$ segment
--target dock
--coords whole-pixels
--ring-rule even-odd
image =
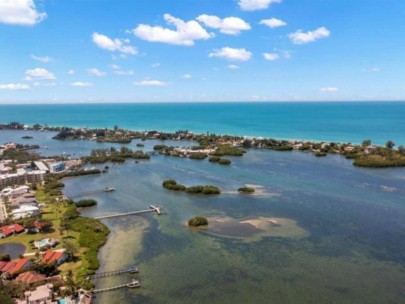
[[[105,219],[116,218],[120,217],[136,215],[147,213],[155,212],[159,215],[163,214],[162,213],[163,208],[159,206],[151,205],[150,204],[149,209],[148,209],[137,211],[122,213],[115,214],[96,217],[94,218],[100,220]]]
[[[115,276],[126,273],[137,273],[139,272],[137,267],[134,265],[133,265],[129,267],[128,268],[119,270],[111,271],[107,272],[97,273],[93,275],[87,275],[82,276],[87,278],[86,279],[90,280],[94,280],[111,276]]]
[[[108,192],[114,192],[115,190],[115,188],[109,187],[105,187],[105,188],[93,190],[83,192],[79,193],[69,196],[67,197],[71,199],[79,197],[91,195],[99,193]]]
[[[110,287],[106,288],[96,289],[91,292],[94,294],[104,292],[106,292],[123,288],[136,288],[141,286],[140,282],[137,280],[133,279],[132,281],[126,284],[123,284]]]

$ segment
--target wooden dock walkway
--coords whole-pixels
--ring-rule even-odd
[[[158,206],[151,205],[150,204],[149,209],[131,212],[121,213],[110,215],[108,215],[97,217],[94,218],[100,220],[104,219],[115,218],[119,217],[137,215],[147,213],[155,212],[159,215],[161,215],[162,211],[163,208]]]
[[[94,294],[104,292],[106,292],[123,288],[136,288],[141,286],[140,282],[139,281],[134,279],[130,282],[126,284],[123,284],[110,287],[106,288],[96,289],[91,292]]]
[[[72,199],[75,198],[85,196],[91,195],[104,192],[114,192],[115,190],[114,188],[110,187],[105,187],[107,188],[92,190],[83,192],[68,196],[68,198]]]
[[[134,264],[126,269],[119,270],[107,272],[97,273],[93,275],[87,275],[82,276],[87,278],[86,279],[90,280],[94,280],[106,277],[120,275],[120,274],[129,273],[138,273],[138,269]]]

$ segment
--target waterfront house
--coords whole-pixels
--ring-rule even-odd
[[[351,152],[356,149],[355,148],[354,146],[349,146],[351,145],[347,146],[344,148],[344,151],[349,152]]]
[[[377,147],[373,145],[369,145],[364,148],[364,152],[367,154],[371,154],[375,152],[376,152],[377,148]]]
[[[41,263],[44,264],[48,264],[55,263],[56,265],[60,265],[66,261],[68,256],[67,255],[65,252],[57,251],[47,251],[42,258]]]

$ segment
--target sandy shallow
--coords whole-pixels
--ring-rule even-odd
[[[274,197],[278,197],[282,194],[278,193],[275,193],[269,192],[268,193],[265,187],[261,185],[247,184],[246,184],[243,186],[254,188],[255,190],[255,192],[254,193],[246,194],[240,193],[237,191],[224,191],[221,193],[226,194],[236,194],[250,196],[255,197],[270,198]]]
[[[256,217],[252,217],[241,219],[234,219],[234,218],[218,216],[219,217],[208,217],[209,225],[203,228],[197,228],[202,231],[202,232],[222,237],[241,239],[247,241],[258,241],[265,237],[299,238],[309,237],[309,232],[299,226],[295,220],[284,218]]]

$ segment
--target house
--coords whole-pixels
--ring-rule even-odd
[[[3,264],[3,265],[0,269],[0,273],[3,274],[7,273],[9,271],[15,266],[16,262],[14,261],[10,261]]]
[[[33,291],[29,291],[25,292],[25,301],[21,303],[31,304],[34,304],[47,303],[47,301],[51,301],[52,299],[53,289],[53,285],[51,284],[46,284],[44,285],[39,286]]]
[[[38,273],[34,271],[29,271],[22,273],[16,277],[15,281],[18,282],[22,282],[27,285],[29,285],[40,282],[44,282],[46,280],[46,276]]]
[[[65,252],[55,251],[47,251],[42,258],[41,263],[45,264],[56,263],[56,265],[60,265],[66,261],[68,256],[67,255]]]
[[[376,152],[377,148],[378,147],[371,145],[369,145],[364,148],[364,152],[367,154],[371,154],[375,152]]]
[[[51,165],[51,171],[54,172],[60,172],[64,170],[65,170],[65,163],[63,162],[58,162]]]
[[[12,213],[14,219],[18,219],[30,217],[36,215],[38,215],[40,212],[39,208],[35,206],[25,205],[21,205],[20,207],[13,210]]]
[[[7,225],[7,226],[0,227],[0,233],[4,234],[6,238],[7,237],[10,236],[14,234],[18,234],[24,232],[24,227],[16,223],[16,224]]]
[[[32,263],[31,260],[30,260],[26,258],[21,258],[23,259],[18,260],[12,269],[8,270],[7,273],[11,276],[30,267]]]
[[[344,151],[349,152],[353,152],[351,151],[355,150],[355,147],[353,146],[346,146],[344,149]]]

